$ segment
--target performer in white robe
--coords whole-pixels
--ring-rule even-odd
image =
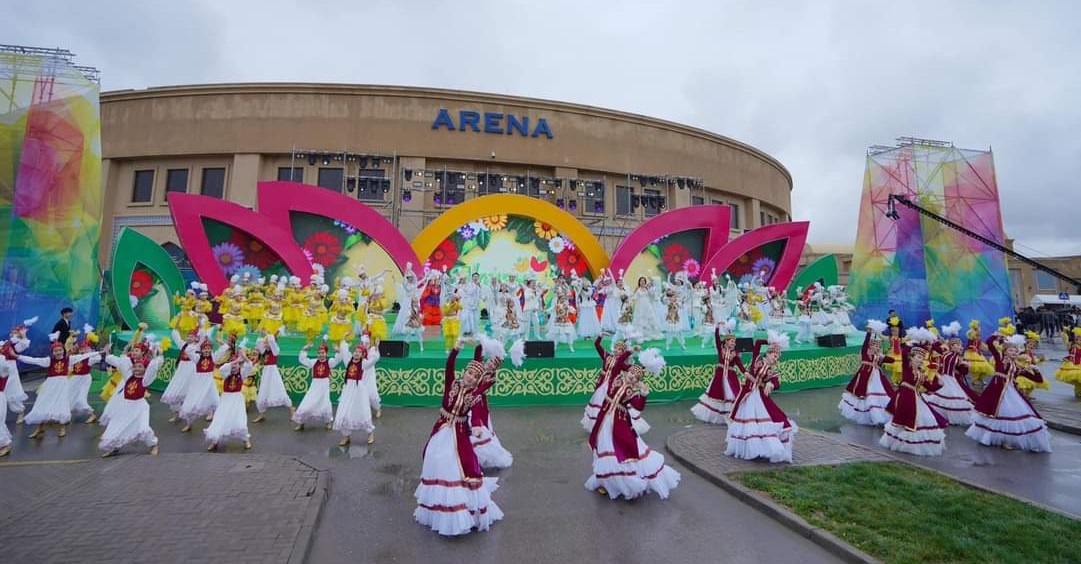
[[[362,337],[361,342],[351,352],[347,341],[342,341],[339,345],[338,358],[345,362],[345,377],[332,428],[343,436],[339,446],[345,447],[351,444],[351,434],[356,431],[367,432],[367,444],[374,444],[374,426],[368,387],[364,381],[369,378],[374,378],[375,366],[380,358],[378,347],[372,347],[367,337]]]
[[[258,390],[256,397],[256,407],[259,414],[252,422],[257,423],[265,421],[267,411],[274,407],[283,407],[288,408],[291,420],[294,410],[291,398],[286,390],[278,364],[280,349],[276,340],[276,336],[265,331],[261,330],[255,345],[255,350],[260,356],[261,369]]]
[[[308,357],[307,352],[310,348],[310,344],[306,344],[301,350],[298,359],[301,364],[310,370],[311,376],[309,387],[300,404],[295,411],[292,419],[296,426],[294,430],[302,431],[307,423],[323,423],[328,431],[332,428],[333,414],[333,408],[330,397],[330,382],[331,370],[341,362],[339,355],[329,356],[329,348],[325,340],[318,346],[318,354],[315,360]]]
[[[99,448],[103,453],[103,457],[113,456],[128,444],[140,442],[149,448],[149,454],[154,455],[158,453],[158,440],[150,425],[149,405],[145,398],[146,389],[154,380],[163,363],[160,349],[140,343],[134,345],[125,356],[106,355],[106,362],[117,369],[123,377],[122,384],[114,394],[120,398],[114,406],[99,442]]]
[[[212,452],[217,450],[222,443],[230,440],[242,442],[245,451],[252,448],[248,426],[245,401],[243,395],[243,382],[252,374],[254,367],[247,358],[243,346],[238,346],[232,359],[220,365],[219,370],[223,376],[223,391],[210,424],[204,431],[205,438],[209,444],[207,450]]]

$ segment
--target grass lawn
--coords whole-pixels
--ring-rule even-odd
[[[766,493],[774,500],[789,508],[813,525],[829,531],[867,553],[886,562],[909,563],[945,562],[956,563],[1081,563],[1081,522],[1003,496],[982,492],[938,474],[896,463],[853,463],[837,466],[816,466],[734,474],[733,478],[750,488]]]

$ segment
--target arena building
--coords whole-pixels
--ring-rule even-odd
[[[598,237],[609,253],[640,222],[669,208],[715,203],[731,205],[733,235],[763,225],[790,220],[792,177],[780,162],[754,147],[708,131],[655,118],[582,105],[520,97],[427,88],[324,84],[224,84],[163,87],[107,92],[101,95],[102,170],[106,196],[100,258],[107,269],[116,235],[125,226],[134,227],[181,256],[166,201],[168,192],[203,194],[254,208],[257,181],[290,179],[341,192],[379,210],[410,239],[447,207],[489,193],[520,193],[543,199],[573,213]]]

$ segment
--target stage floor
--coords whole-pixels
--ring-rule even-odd
[[[488,396],[493,405],[539,405],[583,403],[593,391],[599,362],[592,340],[576,341],[574,353],[561,344],[552,358],[527,358],[523,366],[517,369],[506,362],[499,374],[499,379]],[[426,406],[437,405],[442,392],[446,353],[436,328],[429,328],[430,338],[426,339],[422,353],[414,342],[407,358],[382,358],[377,365],[377,376],[382,400],[389,405]],[[859,350],[863,338],[862,334],[848,336],[849,347],[823,348],[813,344],[794,344],[784,353],[780,367],[782,387],[779,392],[838,385],[848,381],[858,368],[860,360]],[[667,366],[661,375],[646,377],[651,389],[650,401],[672,401],[697,398],[712,379],[716,358],[716,351],[711,338],[703,348],[701,338],[688,340],[686,352],[676,345],[666,350],[663,340],[644,343],[643,348],[658,347],[666,358]],[[308,388],[309,372],[297,362],[299,351],[306,341],[304,337],[287,335],[279,338],[279,367],[287,389],[297,401]],[[176,346],[167,353],[168,360],[153,388],[163,389],[175,369]],[[335,398],[343,379],[339,369],[334,371],[331,388]],[[472,348],[466,347],[459,356],[457,365],[460,370],[471,357]],[[119,350],[130,336],[130,331],[117,334],[114,344]],[[158,338],[168,335],[168,331],[150,331]],[[743,353],[744,362],[749,364],[751,353]],[[249,345],[254,343],[255,334],[247,336]]]

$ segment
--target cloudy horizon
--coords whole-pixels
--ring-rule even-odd
[[[810,243],[853,243],[867,147],[910,136],[950,141],[962,148],[993,149],[1006,233],[1018,241],[1017,251],[1034,257],[1081,254],[1081,238],[1068,236],[1078,211],[1074,181],[1081,158],[1081,72],[1081,41],[1074,33],[1081,5],[1068,2],[957,2],[874,4],[850,1],[806,3],[646,2],[599,3],[499,1],[325,2],[261,1],[154,3],[127,0],[94,2],[35,2],[7,9],[8,21],[0,25],[6,43],[67,48],[78,55],[78,63],[101,69],[103,90],[204,83],[273,81],[390,84],[484,91],[593,105],[675,121],[730,137],[767,152],[785,165],[793,177],[792,218],[811,221]]]

